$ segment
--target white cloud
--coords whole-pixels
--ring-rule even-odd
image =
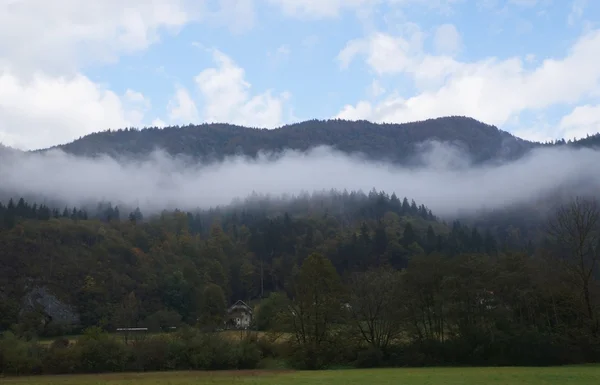
[[[91,2],[76,0],[29,0],[25,1],[0,1],[0,29],[5,32],[0,34],[0,66],[23,75],[34,73],[41,70],[47,73],[60,74],[75,71],[83,64],[101,61],[115,61],[120,54],[143,50],[158,39],[160,30],[164,29],[174,31],[198,15],[198,6],[186,0],[106,0],[99,2]]]
[[[536,60],[536,55],[531,53],[525,56],[525,61],[528,63],[534,63]]]
[[[572,0],[571,10],[567,18],[567,23],[572,26],[579,22],[583,16],[585,8],[587,7],[588,0]]]
[[[596,105],[584,105],[575,107],[572,112],[561,119],[559,126],[563,132],[564,137],[573,138],[583,138],[588,134],[592,134],[600,132],[600,104]]]
[[[195,103],[185,88],[181,87],[177,87],[174,97],[168,104],[167,108],[170,120],[175,123],[182,124],[198,123],[199,119],[198,111]]]
[[[422,48],[422,34],[418,32],[407,38],[400,36],[393,36],[383,33],[375,33],[367,38],[356,39],[349,41],[338,55],[337,58],[342,68],[347,68],[354,59],[359,55],[365,55],[367,63],[378,75],[399,73],[405,71],[414,65],[414,56],[421,52]]]
[[[125,115],[128,121],[133,122],[140,124],[144,119],[146,113],[150,111],[151,107],[151,102],[140,92],[135,91],[130,89],[127,89],[123,97],[124,101],[123,102],[126,106],[126,110]]]
[[[129,89],[127,89],[125,93],[125,98],[129,101],[133,103],[140,103],[146,105],[148,104],[148,102],[145,98],[142,93]]]
[[[344,106],[342,110],[336,117],[337,118],[345,119],[350,120],[360,120],[369,119],[369,117],[373,115],[374,111],[371,103],[367,101],[359,101],[356,106],[348,105]]]
[[[491,124],[502,125],[526,110],[539,110],[553,105],[576,103],[595,91],[600,84],[600,69],[589,57],[600,57],[600,29],[581,36],[563,59],[547,59],[530,69],[526,69],[521,58],[517,57],[501,60],[490,58],[471,63],[458,62],[448,57],[427,55],[411,59],[401,50],[390,49],[390,44],[382,46],[381,41],[395,42],[398,38],[380,34],[362,45],[360,52],[368,52],[367,63],[378,73],[385,73],[392,69],[396,72],[403,72],[415,80],[425,82],[428,88],[419,94],[406,98],[396,93],[391,94],[379,104],[373,105],[368,102],[359,102],[356,106],[346,105],[336,117],[368,119],[385,122],[403,122],[449,115],[467,115]],[[431,88],[437,82],[443,82],[439,87]],[[373,58],[385,58],[385,60],[373,60]],[[389,68],[393,62],[397,66]]]
[[[39,72],[25,80],[6,72],[0,73],[0,141],[11,146],[23,149],[35,149],[69,141],[92,132],[110,128],[119,128],[141,125],[147,102],[143,95],[130,89],[125,95],[119,95],[93,82],[82,74],[62,77],[52,77]]]
[[[290,16],[305,18],[323,18],[336,17],[344,9],[352,9],[367,5],[372,6],[380,2],[379,0],[269,0],[270,3],[281,8],[284,13]]]
[[[166,122],[159,118],[157,118],[153,120],[150,126],[159,128],[163,128],[167,126]]]
[[[245,78],[245,70],[240,67],[228,56],[217,50],[213,50],[212,55],[217,66],[203,70],[194,79],[203,100],[203,120],[210,122],[227,122],[235,124],[271,128],[283,125],[283,108],[290,95],[286,92],[274,96],[271,90],[254,95],[250,94],[251,85]]]
[[[367,14],[375,7],[382,4],[386,4],[395,8],[421,6],[437,11],[444,14],[448,14],[452,12],[452,6],[465,0],[268,0],[271,4],[280,8],[284,14],[293,17],[307,19],[314,19],[331,18],[339,16],[341,12],[348,10],[356,11],[359,17],[363,17]]]
[[[386,90],[385,89],[377,79],[376,79],[372,81],[372,82],[369,86],[367,91],[368,95],[372,98],[376,98],[384,94]]]
[[[105,0],[98,2],[88,2],[77,0],[24,0],[20,1],[0,0],[0,140],[21,148],[38,148],[72,140],[98,130],[144,125],[144,118],[151,106],[145,95],[129,89],[123,95],[119,95],[104,85],[95,83],[84,74],[87,65],[100,65],[117,61],[120,56],[145,50],[165,33],[176,33],[187,23],[211,16],[211,21],[227,20],[227,26],[234,30],[252,27],[253,0],[221,0],[210,10],[203,0]],[[179,91],[170,109],[170,117],[176,120],[197,120],[198,113]]]
[[[451,24],[443,24],[438,27],[435,32],[434,39],[434,44],[436,51],[440,54],[444,54],[453,55],[460,51],[462,42],[461,41],[461,37],[455,26]]]
[[[210,15],[212,22],[226,21],[242,29],[252,27],[253,0],[235,1],[219,0],[216,6],[210,9],[202,1],[182,0],[109,0],[87,4],[78,0],[58,0],[51,2],[39,0],[0,1],[0,40],[0,140],[10,145],[27,149],[44,147],[72,140],[95,131],[130,126],[143,126],[151,106],[150,101],[140,93],[129,89],[121,96],[104,85],[95,83],[82,72],[87,65],[96,65],[116,61],[122,55],[144,50],[157,41],[163,32],[175,33],[184,25]],[[202,84],[199,89],[207,98],[205,112],[208,119],[223,120],[227,118],[237,122],[252,122],[268,126],[281,123],[282,105],[288,95],[272,96],[269,91],[252,97],[248,93],[249,84],[237,78],[218,89],[208,89]],[[201,118],[194,100],[184,88],[177,90],[167,109],[169,119],[178,123],[198,122]],[[236,66],[221,67],[217,70],[224,74],[235,73]],[[155,118],[153,125],[164,126],[165,122]],[[218,105],[224,100],[234,104]],[[207,80],[212,75],[210,71],[205,74]],[[284,54],[285,46],[278,53]]]
[[[275,65],[275,66],[279,64],[287,59],[291,53],[291,49],[289,45],[285,44],[281,44],[275,51],[270,51],[267,53],[267,57],[269,60],[270,64]]]
[[[163,31],[175,32],[185,24],[201,15],[201,3],[186,0],[106,0],[99,2],[84,2],[77,0],[64,0],[46,1],[42,0],[8,1],[0,1],[0,140],[20,148],[33,149],[67,142],[92,132],[112,128],[143,125],[144,117],[150,108],[150,101],[141,93],[128,89],[123,96],[91,80],[82,71],[86,66],[116,61],[120,55],[141,51],[158,40]]]
[[[509,0],[510,3],[516,5],[526,7],[532,7],[538,4],[538,0]]]
[[[193,78],[200,98],[196,99],[185,88],[178,86],[174,95],[167,107],[170,123],[185,124],[201,122],[220,122],[264,128],[274,128],[284,124],[284,106],[291,96],[287,91],[275,96],[271,90],[252,95],[251,90],[251,85],[245,78],[245,70],[239,66],[228,56],[216,49],[209,49],[217,67],[206,68]],[[277,51],[281,54],[287,54],[288,47],[282,44]],[[166,124],[158,119],[156,126],[163,126]]]
[[[217,10],[206,15],[206,20],[211,23],[229,28],[232,32],[237,34],[245,32],[253,28],[256,21],[256,14],[254,6],[254,0],[219,0],[218,2],[219,6]]]
[[[378,76],[411,73],[418,89],[424,89],[439,86],[441,81],[445,79],[452,72],[457,70],[460,64],[449,56],[433,56],[425,54],[423,50],[425,35],[419,28],[410,24],[404,31],[403,36],[394,36],[379,32],[373,34],[365,38],[352,40],[341,50],[337,57],[342,69],[346,69],[357,56],[362,55],[366,57],[366,63]]]

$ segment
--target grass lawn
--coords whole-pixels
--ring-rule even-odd
[[[377,385],[399,384],[406,385],[500,385],[522,384],[533,385],[567,384],[572,385],[600,385],[600,366],[572,366],[545,368],[446,368],[400,369],[345,370],[310,372],[275,371],[203,372],[174,372],[59,376],[21,377],[0,379],[1,385],[97,385],[101,384],[118,385],[171,385],[240,384],[307,385],[311,384],[356,385],[368,384]]]

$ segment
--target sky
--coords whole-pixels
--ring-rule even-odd
[[[117,128],[197,124],[203,122],[224,122],[268,128],[310,119],[344,118],[398,123],[450,115],[467,115],[527,139],[544,141],[559,138],[581,138],[600,130],[600,2],[587,0],[121,0],[85,1],[79,0],[0,0],[0,143],[24,150],[43,148],[70,141],[93,132]]]

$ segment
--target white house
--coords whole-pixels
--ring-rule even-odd
[[[253,312],[252,308],[242,301],[238,300],[235,304],[230,307],[227,312],[226,327],[236,329],[246,329],[250,327],[253,317]]]

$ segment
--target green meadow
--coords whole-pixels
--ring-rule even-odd
[[[206,385],[210,384],[303,385],[321,384],[336,385],[389,385],[393,384],[412,385],[501,385],[519,384],[524,385],[551,385],[555,384],[584,385],[600,385],[600,366],[591,365],[589,366],[573,366],[534,368],[503,367],[499,368],[436,368],[400,369],[344,370],[314,371],[248,371],[129,373],[90,375],[47,376],[4,378],[0,380],[3,385],[95,385],[101,384],[116,385]]]

